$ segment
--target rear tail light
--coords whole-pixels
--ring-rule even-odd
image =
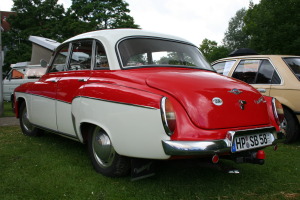
[[[284,113],[283,108],[280,102],[275,98],[273,98],[272,101],[273,110],[274,116],[278,125],[280,125],[284,119]]]
[[[171,102],[168,98],[164,97],[163,97],[161,101],[161,107],[162,119],[165,131],[170,136],[174,133],[176,126],[176,115],[173,106]]]

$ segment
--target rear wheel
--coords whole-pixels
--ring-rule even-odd
[[[88,138],[88,151],[92,161],[92,163],[96,171],[106,176],[113,177],[117,177],[124,176],[128,174],[130,169],[130,159],[127,157],[119,155],[115,150],[109,137],[104,130],[99,127],[95,127],[90,130]]]
[[[282,123],[281,122],[281,127],[285,130],[286,134],[286,137],[284,141],[286,143],[290,143],[296,141],[297,138],[299,133],[299,126],[297,121],[295,117],[289,109],[285,108],[284,109],[284,119]]]
[[[27,103],[23,102],[20,107],[20,126],[22,130],[23,134],[27,135],[28,136],[39,136],[42,131],[34,126],[35,125],[32,125],[28,118],[28,114],[26,104]]]

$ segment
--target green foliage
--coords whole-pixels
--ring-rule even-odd
[[[129,177],[119,178],[108,178],[96,173],[91,164],[84,145],[79,143],[53,134],[47,133],[40,137],[31,138],[23,135],[17,125],[8,127],[0,127],[0,199],[76,199],[80,200],[85,199],[114,200],[118,199],[139,200],[149,200],[212,199],[241,199],[245,200],[286,199],[299,199],[300,195],[300,171],[299,142],[292,145],[279,144],[279,150],[274,152],[271,147],[266,148],[267,159],[265,165],[241,164],[235,164],[231,161],[220,160],[226,167],[235,167],[240,170],[241,174],[228,174],[220,170],[217,165],[207,164],[198,160],[192,161],[188,160],[157,162],[156,175],[150,178],[132,182]]]
[[[62,5],[57,5],[57,0],[13,0],[14,4],[12,10],[16,12],[16,15],[12,15],[7,19],[11,26],[11,30],[3,33],[3,44],[8,50],[5,58],[5,62],[4,71],[8,71],[10,64],[18,62],[30,61],[31,55],[31,43],[27,41],[30,35],[40,36],[57,40],[62,40],[63,38],[62,28],[62,24],[57,22],[63,21],[64,13],[64,9]]]
[[[259,4],[250,7],[244,19],[245,25],[244,29],[246,33],[250,36],[250,47],[256,50],[261,53],[268,54],[292,54],[299,55],[300,39],[300,35],[298,34],[300,31],[300,14],[299,10],[300,6],[300,0],[261,0]]]
[[[205,38],[202,42],[201,46],[200,44],[200,49],[203,54],[209,62],[212,62],[218,59],[225,57],[227,57],[229,53],[229,49],[223,46],[218,46],[217,42],[209,40]]]
[[[45,37],[61,42],[71,37],[82,33],[99,29],[110,28],[138,28],[138,25],[134,24],[134,19],[129,14],[128,4],[122,0],[99,1],[93,0],[73,0],[73,4],[66,12],[62,5],[57,4],[58,0],[13,0],[14,4],[12,10],[16,12],[16,15],[11,15],[8,19],[8,21],[11,25],[11,30],[3,33],[3,45],[8,50],[5,59],[4,71],[8,71],[10,64],[20,62],[30,61],[31,55],[31,43],[27,41],[30,35]]]
[[[223,40],[224,46],[230,50],[231,51],[233,51],[240,48],[247,48],[249,45],[249,37],[243,30],[244,25],[245,25],[243,20],[245,15],[246,15],[247,11],[245,8],[239,9],[236,13],[235,17],[231,18],[231,19],[229,22],[228,29],[225,33],[225,36]]]
[[[138,25],[134,24],[134,20],[128,13],[131,11],[127,8],[129,4],[122,0],[72,0],[72,4],[71,9],[73,14],[77,16],[80,20],[85,22],[90,23],[93,30],[105,29],[116,28],[138,28]]]

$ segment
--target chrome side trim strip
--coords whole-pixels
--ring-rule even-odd
[[[68,138],[76,141],[81,142],[78,138],[78,137],[72,135],[67,133],[60,132],[56,130],[48,129],[50,128],[45,128],[45,127],[34,124],[31,124],[34,126],[38,128],[52,133]]]
[[[77,96],[73,98],[73,100],[77,98],[83,98],[96,100],[106,102],[125,105],[131,106],[144,108],[148,109],[152,109],[157,110],[158,108],[147,106],[140,105],[127,103],[114,101],[110,100],[103,99],[99,98],[90,97],[86,96]]]

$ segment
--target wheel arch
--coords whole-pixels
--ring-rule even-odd
[[[110,134],[100,125],[95,123],[87,122],[83,122],[81,123],[80,124],[80,134],[82,138],[82,142],[85,143],[87,143],[89,131],[93,128],[98,127],[104,131],[105,133],[109,135],[110,138]]]
[[[19,115],[19,113],[21,105],[25,102],[26,104],[26,101],[24,97],[18,97],[16,100],[15,109],[15,113],[17,118],[21,117]]]
[[[282,104],[282,106],[290,112],[295,120],[297,121],[299,126],[300,126],[300,123],[296,115],[292,109],[288,106],[286,104]]]

